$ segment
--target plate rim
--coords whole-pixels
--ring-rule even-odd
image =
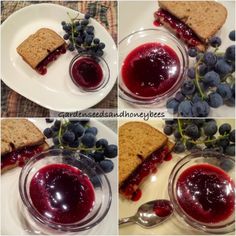
[[[104,88],[101,97],[95,96],[97,95],[92,93],[91,92],[91,96],[93,96],[95,101],[90,105],[84,105],[81,107],[74,107],[76,108],[68,107],[70,108],[65,107],[61,107],[59,102],[55,103],[58,105],[51,105],[53,104],[48,105],[41,101],[42,99],[33,98],[23,91],[23,93],[21,88],[19,91],[17,86],[16,86],[12,83],[8,81],[6,74],[7,74],[6,70],[1,70],[1,79],[9,88],[13,90],[17,93],[26,98],[32,102],[37,104],[45,108],[53,111],[64,112],[69,112],[80,111],[85,110],[91,108],[99,103],[105,99],[115,86],[118,76],[118,49],[117,45],[111,35],[105,27],[99,22],[94,18],[92,19],[107,33],[107,37],[111,40],[113,49],[117,55],[114,56],[116,59],[114,67],[114,72],[113,81],[111,81],[111,88],[109,89]],[[55,7],[71,11],[78,12],[82,15],[84,15],[84,13],[82,13],[77,10],[73,9],[69,7],[54,3],[49,3],[42,2],[38,3],[35,3],[24,7],[14,12],[4,20],[0,27],[1,31],[1,35],[5,29],[6,30],[7,30],[7,26],[9,21],[14,17],[20,13],[30,10],[30,8],[47,7]],[[2,60],[4,56],[1,52],[1,58]],[[100,98],[96,100],[96,97]],[[1,42],[1,47],[2,45],[2,40]],[[79,100],[79,95],[77,95]]]

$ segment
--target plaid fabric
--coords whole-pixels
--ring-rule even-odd
[[[116,43],[117,41],[117,1],[43,1],[45,2],[58,4],[77,10],[81,12],[88,12],[95,15],[95,19],[99,22],[106,28],[113,38]],[[1,81],[1,117],[48,117],[50,113],[48,109],[42,107],[34,103],[22,96],[17,93],[8,87]],[[16,11],[28,5],[42,3],[42,1],[1,1],[1,23],[9,16]],[[112,90],[105,99],[95,106],[93,108],[113,108],[117,107],[117,86],[116,84]]]

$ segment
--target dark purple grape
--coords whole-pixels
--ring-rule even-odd
[[[99,148],[100,147],[104,148],[108,146],[108,141],[105,139],[99,139],[96,143],[96,147]]]
[[[231,131],[229,135],[229,140],[234,143],[235,143],[235,129]]]
[[[225,148],[225,154],[229,155],[230,156],[235,156],[235,144],[231,144]]]
[[[165,129],[163,130],[166,135],[171,135],[173,133],[173,129],[171,125],[167,125],[163,128]]]
[[[185,151],[185,146],[182,141],[177,141],[174,148],[174,152],[179,153],[181,153]]]
[[[104,155],[108,158],[113,158],[117,156],[117,145],[111,144],[107,146],[106,146],[104,151]]]
[[[220,125],[219,129],[219,133],[222,135],[227,134],[229,134],[231,130],[231,125],[227,123],[223,123],[225,124]]]
[[[47,128],[43,131],[44,135],[48,138],[51,138],[53,136],[53,132],[51,128]]]
[[[216,134],[217,130],[217,126],[215,122],[211,121],[212,122],[206,122],[203,128],[204,132],[206,136],[210,136],[210,137]]]
[[[194,139],[198,138],[199,136],[199,130],[197,126],[198,125],[193,124],[189,124],[184,130],[185,135],[186,135],[191,138]]]

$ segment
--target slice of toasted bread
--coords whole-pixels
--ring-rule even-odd
[[[17,51],[20,56],[34,69],[36,68],[38,64],[42,61],[52,52],[64,44],[65,44],[65,42],[57,33],[50,29],[46,28],[41,28],[35,33],[31,35],[26,39],[17,47]]]
[[[190,27],[203,42],[207,42],[222,26],[225,22],[227,17],[227,11],[225,7],[221,4],[217,2],[213,1],[159,1],[159,6],[163,9],[169,12]]]
[[[166,145],[168,139],[165,135],[153,127],[146,123],[142,122],[129,122],[119,127],[119,184],[121,184],[138,166],[144,160],[152,153],[157,150]]]
[[[12,151],[20,149],[26,146],[30,146],[39,145],[43,143],[45,139],[44,135],[42,133],[33,123],[26,119],[2,119],[1,122],[1,155],[3,155]]]
[[[14,164],[10,164],[2,168],[1,169],[1,174],[2,174],[8,170],[12,169],[18,166],[19,166],[19,160],[17,160]],[[49,147],[49,145],[45,142],[42,144],[38,146],[43,149],[41,150],[44,151],[48,149]],[[3,156],[2,158],[4,158]]]

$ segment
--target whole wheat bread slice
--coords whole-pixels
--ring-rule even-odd
[[[227,16],[227,9],[221,4],[217,2],[213,1],[159,1],[159,6],[163,9],[169,12],[190,27],[195,33],[203,42],[207,43],[210,38],[222,27],[226,20]]]
[[[122,125],[119,129],[119,184],[121,184],[150,154],[159,149],[167,144],[168,138],[162,133],[153,127],[146,123],[142,122],[129,122]]]
[[[1,155],[3,155],[8,153],[12,151],[20,149],[26,146],[33,146],[42,144],[44,142],[45,138],[41,131],[36,127],[33,123],[26,119],[2,119],[1,122]]]
[[[41,28],[35,33],[31,35],[26,39],[17,47],[17,51],[20,56],[34,69],[36,68],[38,64],[42,61],[52,52],[61,46],[65,44],[65,42],[57,33],[50,29],[46,28]]]

